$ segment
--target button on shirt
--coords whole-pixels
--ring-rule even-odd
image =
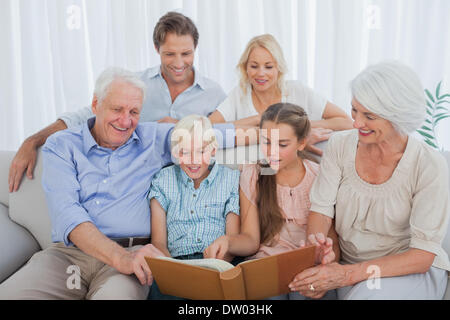
[[[143,80],[146,85],[146,95],[140,117],[140,122],[157,121],[167,116],[177,119],[193,114],[197,114],[207,116],[214,111],[226,97],[226,95],[222,88],[215,82],[201,75],[198,71],[194,69],[194,84],[178,95],[173,104],[168,86],[161,73],[159,65],[138,73],[138,76]],[[83,124],[86,120],[93,116],[91,107],[86,107],[73,112],[68,112],[63,114],[58,118],[64,121],[68,128]]]
[[[150,233],[150,211],[147,196],[149,186],[155,173],[172,162],[170,148],[170,137],[174,124],[159,124],[152,122],[139,124],[128,141],[117,149],[113,150],[99,146],[92,136],[90,130],[95,122],[95,118],[91,118],[82,126],[57,132],[49,137],[43,147],[43,173],[42,182],[46,197],[52,225],[52,241],[57,242],[64,241],[65,245],[70,245],[69,234],[75,227],[84,222],[91,222],[104,234],[110,238],[133,237],[148,237]],[[224,138],[233,126],[215,126],[216,132],[223,132]],[[235,143],[229,139],[227,147],[231,147]],[[219,139],[219,144],[225,143]]]
[[[194,189],[194,183],[184,171],[177,164],[163,169],[153,179],[148,198],[155,198],[166,212],[167,220],[168,250],[173,257],[190,254],[203,251],[220,236],[225,235],[226,216],[231,212],[239,215],[239,171],[215,164],[206,179],[202,181],[198,189]]]

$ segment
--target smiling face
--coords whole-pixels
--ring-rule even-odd
[[[181,84],[192,85],[194,77],[193,66],[195,50],[194,41],[192,35],[182,35],[180,36],[175,33],[167,33],[164,43],[160,45],[158,52],[160,54],[161,64],[161,71],[164,78],[169,85],[174,84]]]
[[[131,136],[138,124],[143,100],[143,95],[142,91],[131,84],[123,81],[114,80],[111,84],[105,98],[99,103],[98,98],[94,96],[92,107],[93,112],[96,116],[95,124],[91,131],[94,138],[99,145],[103,147],[115,150],[126,142]]]
[[[265,121],[261,128],[261,143],[263,155],[272,169],[276,171],[298,164],[298,156],[297,152],[304,150],[306,144],[306,140],[299,141],[293,129],[290,125],[282,123],[276,123],[272,121]]]
[[[194,137],[183,139],[179,146],[178,154],[177,156],[181,169],[193,180],[196,185],[198,185],[207,177],[209,173],[208,169],[210,164],[211,159],[215,154],[216,150],[209,144],[205,142],[200,138]]]
[[[352,104],[352,110],[351,114],[354,121],[353,124],[353,128],[358,129],[359,137],[359,141],[366,144],[375,143],[379,143],[383,142],[388,141],[399,134],[395,129],[390,121],[382,118],[371,112],[363,106],[353,97]]]
[[[248,79],[252,87],[256,91],[265,91],[269,89],[273,89],[277,84],[279,72],[277,66],[277,64],[275,60],[268,50],[262,47],[255,47],[250,53],[249,58],[247,64],[247,73]]]

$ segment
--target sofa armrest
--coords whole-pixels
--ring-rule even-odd
[[[12,160],[15,154],[15,152],[11,151],[0,151],[0,204],[4,204],[6,206],[10,205],[9,204],[9,187],[8,183],[9,167]]]
[[[2,204],[0,204],[0,249],[1,255],[0,264],[0,283],[2,282],[15,272],[29,260],[34,253],[40,250],[40,246],[29,232],[24,228],[11,221],[8,214],[8,208]]]

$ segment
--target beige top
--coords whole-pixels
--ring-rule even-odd
[[[277,197],[279,206],[282,214],[286,221],[281,230],[268,245],[261,245],[257,253],[248,259],[260,258],[299,248],[301,240],[306,240],[306,233],[307,221],[310,207],[309,194],[312,184],[318,172],[319,165],[308,160],[304,160],[305,169],[306,169],[305,175],[301,182],[295,187],[283,186],[277,184]],[[256,184],[259,176],[259,165],[244,165],[240,178],[240,186],[243,192],[253,205],[257,206]]]
[[[343,263],[356,263],[403,252],[411,248],[416,248],[436,254],[433,266],[450,271],[450,265],[448,257],[441,245],[446,233],[449,215],[449,193],[447,164],[444,157],[424,143],[410,136],[403,155],[389,180],[381,184],[375,185],[368,183],[360,178],[355,168],[355,160],[358,142],[358,130],[350,130],[337,133],[331,137],[321,162],[319,174],[311,190],[311,211],[320,213],[335,219],[335,225],[339,238]]]

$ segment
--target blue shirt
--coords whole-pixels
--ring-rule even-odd
[[[75,227],[84,222],[91,222],[104,234],[110,238],[133,237],[148,237],[150,233],[150,211],[148,201],[146,197],[153,175],[163,167],[172,163],[169,140],[174,124],[159,124],[152,122],[139,124],[128,141],[115,150],[104,148],[98,145],[92,136],[90,130],[95,122],[95,118],[91,118],[82,126],[57,132],[49,137],[43,147],[43,170],[42,182],[46,197],[52,224],[52,241],[57,242],[64,241],[65,245],[70,245],[69,234]],[[221,132],[234,127],[228,125],[216,125],[215,129]],[[229,138],[227,148],[234,144],[234,140]],[[219,144],[223,143],[218,134]]]
[[[143,80],[146,85],[146,97],[144,101],[140,117],[140,122],[157,121],[167,116],[177,119],[193,114],[207,116],[215,110],[226,97],[226,95],[222,88],[215,82],[203,76],[196,70],[194,70],[194,84],[178,95],[173,104],[167,84],[162,76],[159,65],[138,73],[139,77]],[[93,115],[90,105],[73,112],[66,112],[58,118],[64,121],[68,128],[71,128],[82,124]]]
[[[225,235],[226,227],[226,216],[231,212],[239,215],[239,172],[215,163],[208,176],[201,183],[198,189],[194,189],[194,182],[177,164],[163,169],[153,178],[148,198],[155,198],[166,212],[168,250],[173,257],[190,254],[203,251],[220,236]]]

